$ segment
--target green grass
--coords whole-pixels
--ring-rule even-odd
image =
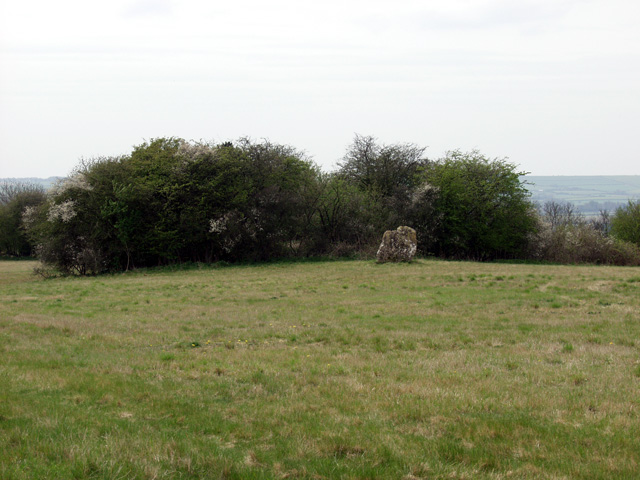
[[[361,260],[148,271],[100,277],[43,279],[29,275],[34,263],[0,261],[0,475],[1,479],[338,478],[367,479],[637,478],[640,463],[640,268],[463,263],[420,260],[409,265],[379,265]]]

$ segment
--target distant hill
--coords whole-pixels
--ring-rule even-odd
[[[25,177],[22,178],[0,178],[0,183],[4,182],[15,183],[20,183],[33,184],[40,185],[47,190],[60,179],[65,177],[51,177],[47,178]]]
[[[640,175],[634,176],[524,176],[523,178],[527,183],[527,187],[532,193],[532,199],[541,204],[551,200],[562,203],[569,202],[573,204],[584,214],[588,216],[598,214],[600,210],[606,209],[612,212],[618,206],[626,204],[628,200],[640,200]]]

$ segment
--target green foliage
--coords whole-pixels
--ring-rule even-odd
[[[627,205],[623,207],[619,207],[611,220],[611,234],[621,240],[633,243],[640,246],[640,201],[635,201],[629,200]]]
[[[289,146],[243,138],[234,143],[195,143],[176,138],[158,138],[135,147],[130,155],[84,161],[71,176],[53,188],[48,195],[24,193],[9,202],[0,194],[0,253],[22,254],[30,252],[32,244],[50,274],[51,267],[65,274],[89,274],[179,263],[257,261],[306,256],[372,256],[384,231],[406,224],[417,230],[420,252],[444,257],[486,260],[501,258],[562,258],[551,253],[560,252],[567,258],[596,259],[599,263],[634,264],[638,255],[636,247],[618,240],[604,242],[604,234],[581,236],[577,248],[569,241],[577,236],[561,236],[568,226],[561,222],[546,236],[515,166],[501,159],[489,159],[476,151],[468,153],[454,151],[435,163],[424,158],[424,149],[411,144],[379,145],[373,137],[356,136],[337,172],[324,174],[301,152]]]
[[[318,228],[315,236],[316,242],[316,251],[343,254],[352,254],[367,248],[373,242],[379,241],[379,230],[374,224],[380,223],[377,217],[381,211],[380,200],[379,196],[371,192],[364,191],[340,174],[323,175],[320,181],[320,195],[316,206]]]
[[[33,252],[33,247],[24,231],[23,216],[26,210],[35,208],[45,201],[45,193],[41,186],[27,184],[5,183],[0,186],[0,254],[12,256],[30,256]]]
[[[55,267],[64,274],[77,274],[82,275],[98,273],[104,270],[105,260],[104,255],[106,246],[104,243],[103,232],[99,214],[99,202],[103,200],[99,193],[93,191],[93,187],[82,172],[79,171],[54,187],[49,193],[47,200],[36,209],[30,211],[25,220],[29,237],[36,249],[38,256],[44,264]]]
[[[267,142],[254,143],[247,139],[241,139],[237,148],[243,154],[247,177],[250,179],[250,190],[245,208],[241,212],[244,222],[241,242],[245,252],[251,252],[247,258],[262,260],[284,256],[297,251],[297,246],[301,244],[311,228],[311,219],[313,215],[313,203],[316,198],[314,188],[319,172],[302,153],[289,146],[278,145]]]
[[[180,139],[162,138],[137,146],[130,156],[100,159],[82,164],[74,174],[52,191],[48,201],[32,218],[31,237],[39,246],[40,259],[65,273],[83,274],[188,261],[243,260],[263,260],[287,255],[292,246],[299,245],[309,229],[315,212],[309,210],[310,195],[317,180],[317,170],[301,153],[290,147],[241,139],[237,145],[225,144],[221,145],[190,143]]]
[[[436,191],[432,208],[437,215],[431,236],[431,244],[427,247],[437,255],[459,258],[471,258],[481,260],[500,258],[512,258],[522,254],[527,244],[529,235],[535,231],[536,224],[533,206],[529,200],[529,193],[518,178],[525,173],[516,171],[516,167],[505,160],[487,158],[476,151],[465,153],[454,151],[448,153],[446,157],[427,166],[425,173],[426,183]]]
[[[374,137],[356,135],[343,158],[335,177],[331,182],[329,188],[331,203],[339,200],[340,205],[349,206],[342,211],[349,211],[349,219],[344,226],[348,233],[341,236],[349,243],[359,249],[377,248],[382,234],[385,230],[394,229],[400,225],[413,224],[421,219],[421,214],[425,209],[425,202],[416,210],[414,203],[415,191],[420,188],[421,179],[420,172],[430,163],[424,155],[425,148],[410,143],[385,145],[378,143]]]

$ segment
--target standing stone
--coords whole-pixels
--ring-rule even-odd
[[[386,231],[383,236],[382,241],[377,253],[377,263],[394,262],[411,262],[417,250],[417,236],[415,230],[407,226],[401,226],[394,230]]]

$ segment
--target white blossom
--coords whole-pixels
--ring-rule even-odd
[[[22,220],[23,224],[26,228],[30,228],[36,220],[36,216],[38,208],[35,206],[26,206],[22,214]]]
[[[215,151],[215,147],[212,146],[205,143],[193,143],[184,141],[179,144],[178,150],[178,154],[182,157],[189,160],[195,160],[206,156],[210,154]]]
[[[209,222],[209,233],[221,233],[225,231],[227,227],[227,223],[231,214],[229,212],[217,219],[211,219]]]
[[[439,192],[439,188],[430,184],[425,182],[414,190],[411,198],[413,205],[419,204],[428,198],[429,195],[433,193],[437,194]]]
[[[62,221],[63,223],[67,223],[78,214],[74,209],[75,203],[73,200],[67,200],[59,204],[53,204],[50,206],[47,219],[51,222],[58,220]]]
[[[93,186],[88,183],[84,174],[79,172],[60,180],[55,183],[49,192],[52,196],[56,196],[61,194],[70,189],[76,189],[80,190],[89,191],[93,190]]]

